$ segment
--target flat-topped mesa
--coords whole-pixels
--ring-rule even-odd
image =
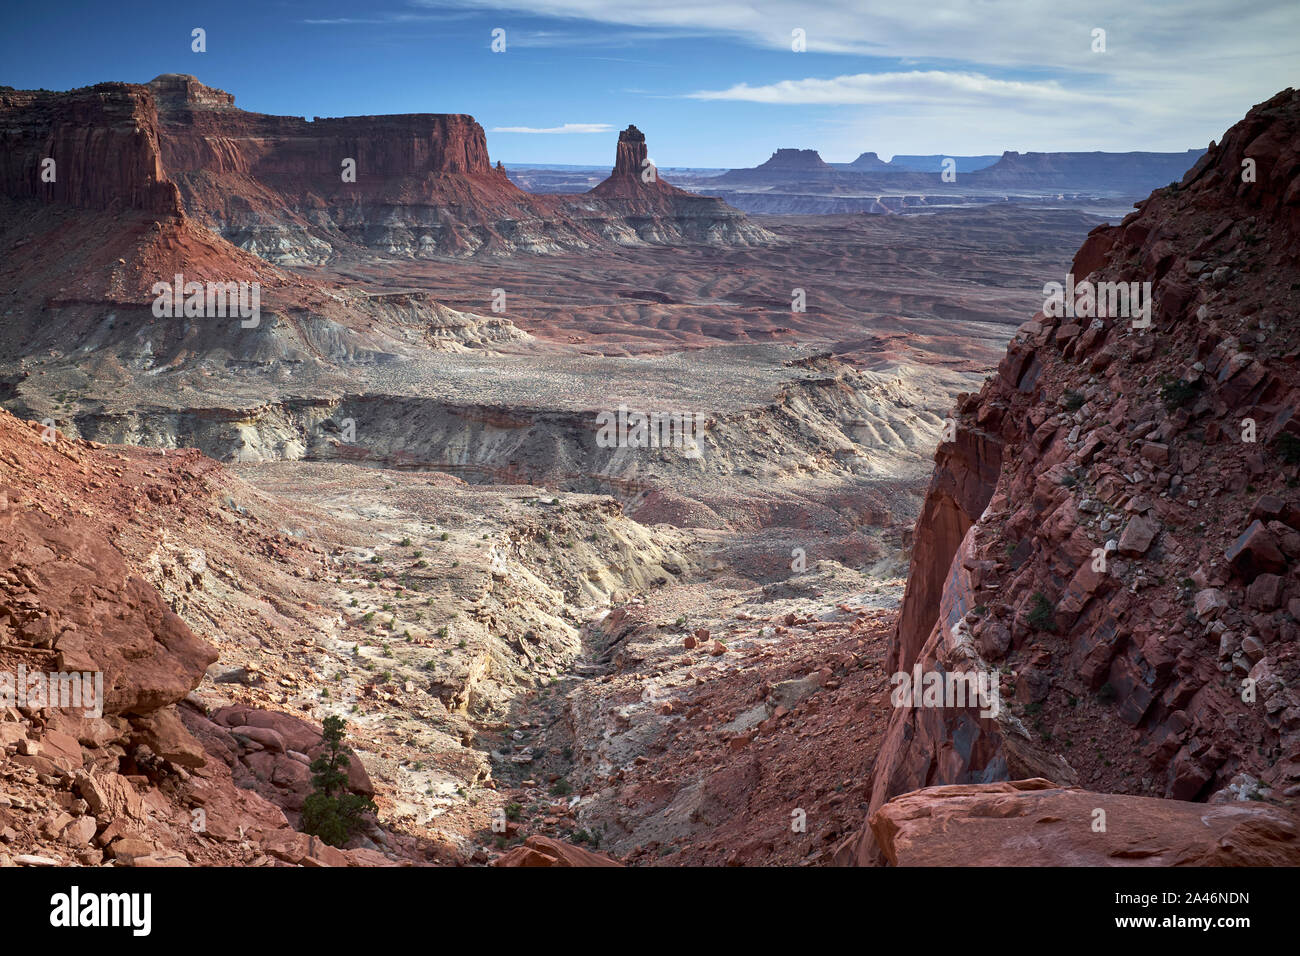
[[[168,180],[161,157],[158,122],[152,93],[147,87],[122,83],[106,83],[66,92],[0,90],[0,195],[16,198],[38,198],[88,209],[131,208],[169,217],[181,216],[181,202],[176,186]]]
[[[834,169],[823,161],[817,150],[807,149],[783,148],[775,151],[771,157],[756,169],[773,171],[778,170],[829,171]]]
[[[776,150],[764,163],[755,167],[731,169],[712,181],[711,185],[738,183],[767,185],[831,181],[840,176],[849,175],[859,170],[839,168],[826,163],[815,149],[780,148]]]
[[[880,172],[890,172],[895,168],[880,159],[877,152],[862,152],[852,163],[848,164],[850,168],[857,171]]]
[[[449,175],[485,176],[503,182],[509,194],[517,192],[489,161],[485,133],[473,117],[465,114],[397,114],[305,119],[297,116],[277,116],[234,109],[234,96],[206,86],[186,74],[165,74],[152,81],[162,130],[163,159],[167,169],[177,177],[200,171],[319,179],[341,183],[340,164],[345,157],[356,161],[356,183],[363,189],[383,180]]]
[[[1076,188],[1086,185],[1103,185],[1127,189],[1136,194],[1146,193],[1153,183],[1160,184],[1178,180],[1206,151],[1199,149],[1190,149],[1183,152],[1036,152],[1022,153],[1007,150],[996,163],[971,173],[975,178],[971,181],[992,186],[1010,186],[1040,184],[1054,184]]]

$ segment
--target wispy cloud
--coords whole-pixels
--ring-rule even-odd
[[[1052,107],[1067,104],[1081,105],[1105,101],[1101,96],[1065,89],[1057,80],[1029,82],[995,79],[979,73],[939,71],[912,71],[907,72],[863,73],[825,79],[811,78],[784,81],[756,86],[740,83],[724,90],[702,91],[686,94],[689,98],[705,100],[728,100],[775,104],[831,105],[894,104],[918,101],[937,101],[949,104],[964,103],[973,104],[1010,101]]]
[[[654,31],[645,29],[612,31],[606,29],[597,31],[564,30],[560,31],[525,30],[508,30],[507,41],[509,47],[547,49],[565,49],[581,47],[592,47],[604,49],[637,48],[657,41],[678,40],[692,36],[707,36],[705,32],[669,31]]]
[[[716,0],[653,0],[371,0],[374,5],[417,15],[471,12],[488,24],[507,29],[510,51],[536,47],[591,55],[657,57],[677,71],[677,82],[660,84],[661,76],[642,64],[630,86],[656,88],[638,95],[701,105],[754,104],[786,112],[788,103],[806,107],[801,122],[821,137],[839,130],[841,146],[821,138],[819,145],[851,154],[856,144],[894,142],[913,152],[941,152],[963,142],[973,153],[1005,148],[1178,148],[1203,144],[1239,119],[1246,108],[1295,83],[1295,64],[1300,61],[1300,5],[1294,0],[1179,0],[1178,5],[1111,0],[1066,5],[1057,0],[876,0]],[[693,53],[713,44],[706,74],[683,66],[673,46],[685,37],[694,39]],[[767,50],[771,55],[756,60],[737,47]],[[806,53],[791,49],[795,33],[806,40]],[[1095,31],[1105,31],[1105,51],[1096,48]],[[385,16],[369,6],[358,17]]]
[[[1135,3],[1131,0],[1092,0],[1087,4],[1063,4],[1058,0],[926,0],[925,4],[848,0],[724,0],[657,0],[649,4],[624,0],[408,0],[414,8],[469,9],[495,14],[553,18],[561,29],[522,41],[552,44],[603,41],[629,27],[648,42],[666,34],[708,36],[790,54],[790,72],[809,73],[791,48],[793,30],[803,30],[808,53],[872,56],[896,63],[1015,79],[1030,75],[1057,78],[1063,87],[1106,92],[1115,113],[1143,99],[1197,105],[1197,113],[1236,120],[1245,104],[1256,102],[1294,81],[1295,64],[1300,56],[1300,5],[1293,0],[1181,0],[1176,11],[1166,3]],[[1107,51],[1094,52],[1093,30],[1106,30]],[[584,30],[583,23],[613,26],[613,30]]]
[[[591,123],[567,123],[561,126],[545,128],[539,128],[522,126],[504,127],[494,127],[489,131],[495,133],[550,134],[580,134],[607,133],[612,131],[613,127],[609,124]]]

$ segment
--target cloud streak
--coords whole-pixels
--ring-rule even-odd
[[[701,91],[685,94],[688,98],[706,100],[726,100],[773,104],[806,105],[843,105],[898,104],[920,101],[972,104],[1008,101],[1052,107],[1070,104],[1082,105],[1106,102],[1103,97],[1066,88],[1056,80],[1032,82],[1000,80],[979,73],[939,71],[912,71],[845,75],[828,79],[806,78],[756,86],[740,83],[724,90]]]
[[[566,123],[561,126],[541,128],[521,126],[501,127],[493,127],[489,132],[496,133],[545,134],[582,134],[607,133],[613,130],[612,125],[597,123]]]

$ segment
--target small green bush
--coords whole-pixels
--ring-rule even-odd
[[[1196,381],[1173,380],[1167,382],[1161,386],[1161,395],[1167,411],[1172,412],[1183,406],[1192,402],[1200,391],[1200,383]]]
[[[1288,432],[1283,432],[1275,439],[1274,446],[1285,464],[1295,464],[1300,463],[1300,438]]]
[[[1028,624],[1036,629],[1053,632],[1057,629],[1054,618],[1055,608],[1042,592],[1037,592],[1033,595],[1032,606],[1026,618]]]

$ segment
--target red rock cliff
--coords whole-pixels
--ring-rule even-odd
[[[145,87],[120,83],[107,83],[64,93],[40,91],[0,91],[0,191],[12,198],[38,197],[83,208],[104,209],[116,206],[143,210],[170,217],[181,214],[178,191],[167,179],[161,158],[156,110],[151,92]],[[54,183],[42,181],[42,162],[54,159]]]
[[[644,184],[639,175],[645,139],[632,127],[619,147],[616,176],[583,197],[533,196],[513,185],[502,167],[490,165],[483,128],[463,114],[417,114],[306,119],[244,112],[234,106],[234,97],[183,74],[164,74],[145,86],[114,83],[66,93],[0,91],[0,194],[18,199],[39,197],[89,208],[125,207],[178,218],[181,213],[244,250],[277,262],[319,262],[366,246],[387,255],[418,256],[586,249],[602,242],[671,244],[676,242],[765,243],[772,237],[721,201],[684,192],[658,180]],[[55,183],[40,182],[40,163],[47,156],[57,161]]]
[[[591,190],[589,194],[608,199],[624,199],[654,200],[661,197],[694,198],[692,194],[664,182],[655,169],[654,179],[648,180],[644,176],[649,168],[644,164],[648,154],[645,135],[633,124],[619,134],[614,167],[609,177]]]
[[[484,130],[471,116],[460,114],[405,114],[306,119],[294,116],[276,116],[235,110],[233,95],[207,87],[188,75],[167,74],[152,80],[163,128],[162,154],[165,167],[175,174],[198,172],[250,174],[256,176],[312,179],[331,189],[342,181],[341,164],[346,157],[357,161],[357,184],[397,178],[448,175],[477,175],[503,182],[507,191],[516,191],[489,163]]]
[[[623,175],[639,175],[647,155],[645,136],[635,125],[631,125],[620,133],[616,150],[616,160],[612,174],[616,176]]]
[[[1073,260],[1073,279],[1094,284],[1079,292],[1076,316],[1038,314],[1018,331],[995,375],[957,410],[957,441],[942,445],[916,534],[911,574],[890,659],[890,669],[984,673],[1002,688],[999,715],[983,717],[975,707],[897,707],[873,772],[872,812],[892,797],[921,787],[1039,777],[1096,790],[1175,799],[1294,801],[1300,793],[1300,431],[1300,294],[1300,95],[1289,89],[1253,109],[1175,185],[1155,192],[1117,226],[1095,229]],[[1140,307],[1087,309],[1086,300],[1106,283],[1149,283],[1149,328]],[[841,860],[877,859],[869,832],[841,849]]]

